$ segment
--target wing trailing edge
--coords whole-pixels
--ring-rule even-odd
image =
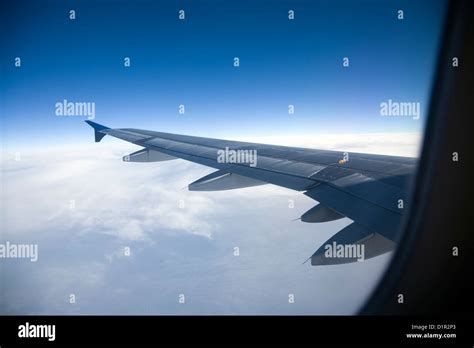
[[[311,257],[311,265],[315,266],[322,265],[332,265],[349,263],[366,260],[394,250],[395,243],[379,234],[367,230],[358,224],[353,222],[337,233],[323,244]]]
[[[139,162],[143,163],[150,162],[160,162],[172,160],[177,159],[177,158],[157,151],[151,150],[145,148],[125,156],[121,159],[126,162]]]
[[[332,221],[340,219],[345,217],[345,216],[322,204],[318,204],[306,212],[301,216],[301,221],[309,223],[318,223]]]
[[[264,185],[268,183],[262,181],[243,176],[233,173],[226,172],[221,170],[218,170],[197,180],[187,186],[190,191],[216,191],[236,189],[255,186]]]

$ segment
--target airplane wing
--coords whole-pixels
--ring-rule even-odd
[[[150,162],[171,160],[179,158],[215,168],[216,171],[188,185],[188,190],[201,191],[225,190],[260,185],[268,183],[299,191],[320,203],[301,216],[301,221],[313,223],[330,221],[346,217],[354,221],[337,233],[325,243],[310,257],[312,265],[323,265],[353,262],[362,259],[356,250],[364,250],[363,259],[371,258],[393,250],[396,244],[397,233],[402,221],[403,211],[407,209],[408,187],[415,170],[417,159],[413,158],[333,151],[269,145],[182,135],[127,128],[121,129],[112,129],[90,121],[86,121],[94,130],[96,143],[108,135],[142,146],[143,149],[123,157],[124,162]]]

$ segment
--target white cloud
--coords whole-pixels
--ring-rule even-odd
[[[372,133],[350,134],[342,133],[340,134],[316,134],[309,136],[283,136],[261,137],[247,137],[235,138],[232,140],[255,142],[260,143],[300,147],[319,149],[345,151],[390,155],[395,156],[417,157],[421,143],[422,137],[421,133]]]
[[[106,151],[102,150],[95,152],[91,149],[68,151],[34,151],[23,155],[21,161],[4,161],[2,167],[2,202],[5,203],[4,220],[5,233],[13,232],[18,235],[41,229],[56,230],[65,226],[69,226],[79,233],[96,232],[111,234],[118,238],[134,240],[146,239],[155,226],[166,229],[190,232],[210,237],[215,226],[205,222],[205,217],[213,211],[213,202],[207,197],[192,195],[182,189],[188,181],[196,179],[192,172],[204,172],[205,168],[182,161],[165,163],[139,164],[124,163],[120,159],[124,152],[122,147],[112,147]],[[177,209],[180,201],[184,201],[184,209]],[[192,166],[201,167],[189,172]]]
[[[4,153],[2,162],[1,223],[3,239],[39,242],[39,260],[35,265],[11,264],[6,271],[4,303],[8,304],[8,313],[41,313],[45,314],[90,313],[180,314],[226,313],[352,314],[365,300],[389,260],[387,255],[358,264],[315,268],[302,263],[329,237],[349,223],[348,219],[322,224],[306,224],[294,220],[316,203],[300,193],[270,185],[223,192],[188,192],[187,184],[213,171],[209,168],[180,160],[158,163],[123,163],[120,157],[138,148],[112,140],[108,142],[79,148],[35,149],[22,153],[21,161],[15,161],[12,153]],[[365,146],[360,137],[347,135],[312,138],[263,138],[246,140],[297,146],[307,146],[354,151]],[[416,136],[394,136],[384,148],[384,139],[388,136],[377,134],[368,138],[367,152],[398,149],[398,155],[416,152]],[[16,296],[37,298],[22,287],[26,281],[28,288],[42,293],[41,303],[9,299]],[[184,290],[190,299],[187,307],[176,307],[175,296]],[[65,300],[70,292],[76,292],[81,304],[72,308]],[[296,306],[288,307],[287,296],[290,291],[297,294]],[[131,246],[132,257],[123,257],[124,246]],[[236,245],[242,254],[237,258],[232,255]],[[295,201],[294,209],[287,208],[289,198]]]

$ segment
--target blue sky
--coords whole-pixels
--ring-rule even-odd
[[[420,102],[423,111],[427,106],[445,1],[429,1],[178,1],[80,1],[12,2],[1,15],[8,34],[2,40],[2,122],[4,145],[10,147],[27,138],[34,145],[81,142],[90,135],[82,117],[55,117],[55,103],[63,100],[96,102],[96,122],[116,127],[128,127],[218,137],[332,133],[389,132],[420,132],[425,122],[402,118],[384,118],[379,115],[379,104],[388,99]],[[123,68],[123,57],[131,57],[132,67]],[[350,68],[342,68],[342,57],[350,57]],[[21,57],[23,66],[19,69],[13,66],[15,57]],[[405,11],[405,19],[400,21],[396,18],[398,8]],[[288,9],[295,10],[295,21],[287,20]],[[290,116],[287,111],[288,104],[295,105],[296,114]],[[76,10],[76,19],[72,22],[67,15],[70,9]],[[186,10],[186,20],[178,20],[179,9]],[[233,57],[240,57],[241,67],[233,67]],[[179,104],[185,104],[186,114],[178,115]]]

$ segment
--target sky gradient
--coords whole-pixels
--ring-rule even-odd
[[[117,1],[45,2],[25,1],[5,3],[2,21],[8,35],[2,39],[2,122],[4,145],[10,147],[27,137],[33,144],[82,142],[87,131],[81,117],[55,117],[55,104],[62,100],[96,102],[96,121],[114,127],[134,127],[169,132],[217,137],[284,135],[307,135],[327,133],[420,132],[423,128],[443,15],[444,1],[428,1],[258,1]],[[406,118],[380,117],[380,103],[388,99],[421,102],[422,118],[417,121]],[[131,57],[131,68],[123,67],[123,57]],[[350,57],[350,68],[342,67],[342,57]],[[21,69],[14,66],[14,57],[22,57]],[[179,9],[186,10],[186,20],[178,20]],[[397,20],[397,11],[404,9],[405,20]],[[76,20],[69,20],[69,9],[76,10]],[[288,20],[288,9],[295,10],[295,20]],[[240,68],[233,67],[233,57],[240,57]],[[288,115],[288,104],[295,105],[295,115]],[[179,104],[185,105],[186,114],[178,114]]]

